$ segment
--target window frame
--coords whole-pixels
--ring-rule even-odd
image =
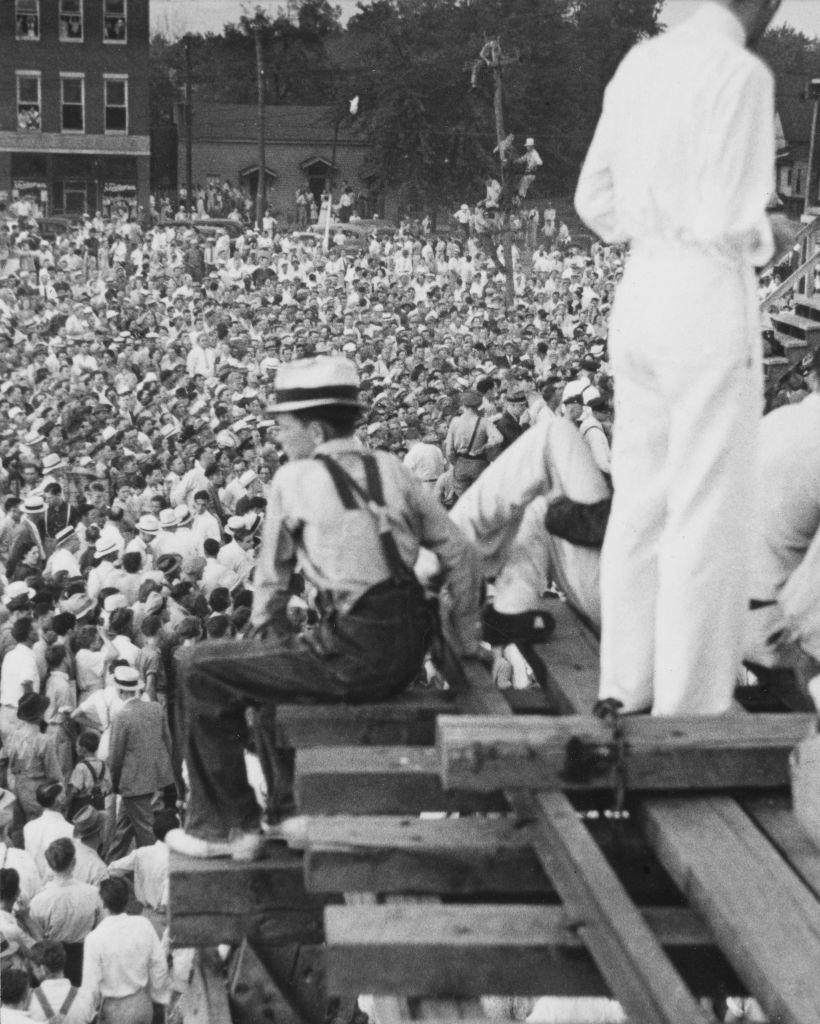
[[[73,38],[64,37],[62,31],[63,23],[63,19],[74,16],[73,12],[70,14],[65,14],[63,10],[63,6],[66,0],[59,0],[58,7],[58,37],[60,43],[78,44],[82,44],[85,40],[84,0],[77,0],[79,7],[79,16],[81,33],[79,37]]]
[[[31,37],[24,35],[19,35],[17,29],[17,19],[21,16],[30,17],[32,15],[28,13],[21,15],[18,10],[19,0],[15,0],[15,8],[14,12],[15,22],[15,41],[34,42],[41,40],[41,9],[40,0],[29,0],[34,3],[36,8],[37,30],[36,36]]]
[[[62,134],[74,134],[81,135],[86,133],[85,128],[86,124],[85,117],[85,104],[86,100],[85,91],[85,74],[74,72],[60,72],[60,130]],[[82,112],[82,128],[65,128],[64,123],[64,118],[66,102],[64,97],[65,83],[68,81],[79,81],[81,85],[81,102],[79,105]],[[76,107],[79,104],[69,104]]]
[[[32,133],[42,132],[42,75],[40,71],[36,70],[25,70],[21,69],[15,71],[15,89],[17,113],[17,132]],[[21,104],[20,93],[20,84],[21,80],[26,78],[36,80],[37,84],[37,98],[38,116],[39,124],[37,128],[23,128],[20,124],[20,108]]]
[[[122,20],[125,26],[125,35],[123,39],[111,39],[107,37],[106,30],[107,21],[112,18],[119,18],[119,15],[113,15],[106,13],[106,7],[109,0],[103,0],[102,21],[102,33],[103,43],[107,45],[127,45],[128,39],[128,0],[122,0],[123,6]]]
[[[129,128],[129,76],[125,74],[104,74],[103,79],[103,120],[104,134],[111,135],[127,135]],[[121,129],[109,128],[107,122],[107,113],[110,106],[116,109],[125,109],[125,127]],[[112,81],[124,84],[124,102],[123,106],[110,104],[108,100],[108,86]]]

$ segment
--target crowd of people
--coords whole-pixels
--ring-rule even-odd
[[[526,432],[539,446],[538,424],[558,417],[569,424],[565,452],[580,442],[596,477],[589,500],[607,497],[614,388],[607,361],[608,316],[626,257],[618,245],[513,247],[514,304],[505,304],[505,275],[498,256],[456,220],[451,230],[432,235],[427,224],[372,236],[356,251],[330,231],[330,245],[269,226],[208,238],[170,217],[147,228],[132,220],[88,216],[51,242],[40,238],[36,220],[19,215],[0,225],[0,722],[2,786],[0,881],[4,1021],[50,1019],[45,1003],[68,1020],[147,1021],[172,992],[161,936],[167,904],[167,836],[186,797],[186,777],[178,737],[180,652],[209,640],[227,644],[252,636],[254,591],[269,485],[287,458],[270,405],[283,366],[308,356],[344,356],[357,368],[360,415],[355,437],[362,451],[393,453],[447,510],[495,463],[516,483],[502,457]],[[484,621],[496,644],[494,669],[499,685],[527,686],[530,670],[506,643],[521,632],[545,636],[549,629],[525,608],[511,607]],[[295,575],[286,613],[296,630],[316,622],[317,593]],[[779,384],[771,405],[797,404],[810,391],[808,363]],[[533,591],[571,590],[573,581],[545,571]],[[479,518],[462,511],[460,524],[480,549]],[[231,195],[200,199],[239,207]],[[437,679],[430,663],[419,684]],[[133,924],[140,909],[146,928]]]

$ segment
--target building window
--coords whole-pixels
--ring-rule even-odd
[[[106,76],[104,80],[105,94],[105,133],[126,133],[128,129],[127,109],[128,105],[128,81],[126,76]]]
[[[62,132],[84,132],[84,76],[80,75],[61,76],[61,118]]]
[[[803,167],[796,167],[794,170],[794,195],[799,196],[804,196],[803,175]]]
[[[59,0],[59,25],[60,41],[65,42],[82,42],[84,37],[83,26],[83,0]]]
[[[104,4],[103,23],[103,38],[105,43],[127,43],[127,0],[103,0]]]
[[[39,0],[15,0],[15,39],[20,40],[32,40],[36,41],[40,39],[40,21]]]
[[[41,81],[40,74],[35,72],[17,72],[17,115],[18,131],[41,131]]]

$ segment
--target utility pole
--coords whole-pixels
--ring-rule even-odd
[[[193,211],[192,164],[192,99],[191,76],[190,37],[186,34],[184,41],[185,69],[185,114],[186,136],[186,183],[187,197],[188,219],[191,220]]]
[[[511,308],[514,302],[514,274],[509,210],[504,208],[509,202],[508,177],[507,164],[505,159],[506,141],[503,111],[503,88],[502,71],[504,64],[513,63],[512,59],[505,59],[502,55],[500,43],[496,40],[491,40],[482,48],[481,59],[492,69],[494,85],[494,112],[500,169],[501,194],[504,205],[501,209],[502,225],[501,231],[505,274],[505,300],[507,308]]]
[[[256,217],[257,227],[261,232],[266,202],[265,132],[265,89],[260,18],[257,13],[254,29],[257,75],[258,123],[258,169],[256,203]]]

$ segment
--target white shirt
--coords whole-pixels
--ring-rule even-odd
[[[435,481],[447,468],[447,463],[440,449],[435,445],[419,441],[412,445],[403,459],[404,464],[422,481]]]
[[[25,824],[23,829],[24,847],[34,861],[40,876],[44,878],[50,871],[44,855],[47,848],[54,840],[65,837],[73,838],[74,827],[58,812],[51,809],[44,809],[40,816]]]
[[[134,849],[131,853],[109,864],[109,871],[114,874],[134,872],[134,890],[136,898],[142,905],[157,909],[167,905],[168,890],[169,851],[165,842],[157,840],[153,845]]]
[[[674,243],[762,266],[773,254],[773,241],[765,210],[775,185],[774,94],[773,77],[762,61],[745,48],[745,31],[730,10],[708,1],[685,23],[630,50],[607,88],[602,113],[579,180],[574,203],[582,219],[607,242],[649,242]]]
[[[146,988],[153,1003],[168,1004],[170,995],[168,974],[164,955],[155,929],[145,917],[120,914],[107,917],[86,937],[84,948],[82,991],[84,997],[94,1001],[98,998],[123,998]]]
[[[40,873],[30,852],[9,846],[3,842],[0,842],[0,868],[13,868],[18,872],[21,896],[29,903],[42,884]]]
[[[23,692],[22,684],[26,681],[31,681],[33,690],[38,687],[40,678],[35,656],[31,648],[23,644],[18,644],[4,656],[0,670],[0,705],[17,707]]]

